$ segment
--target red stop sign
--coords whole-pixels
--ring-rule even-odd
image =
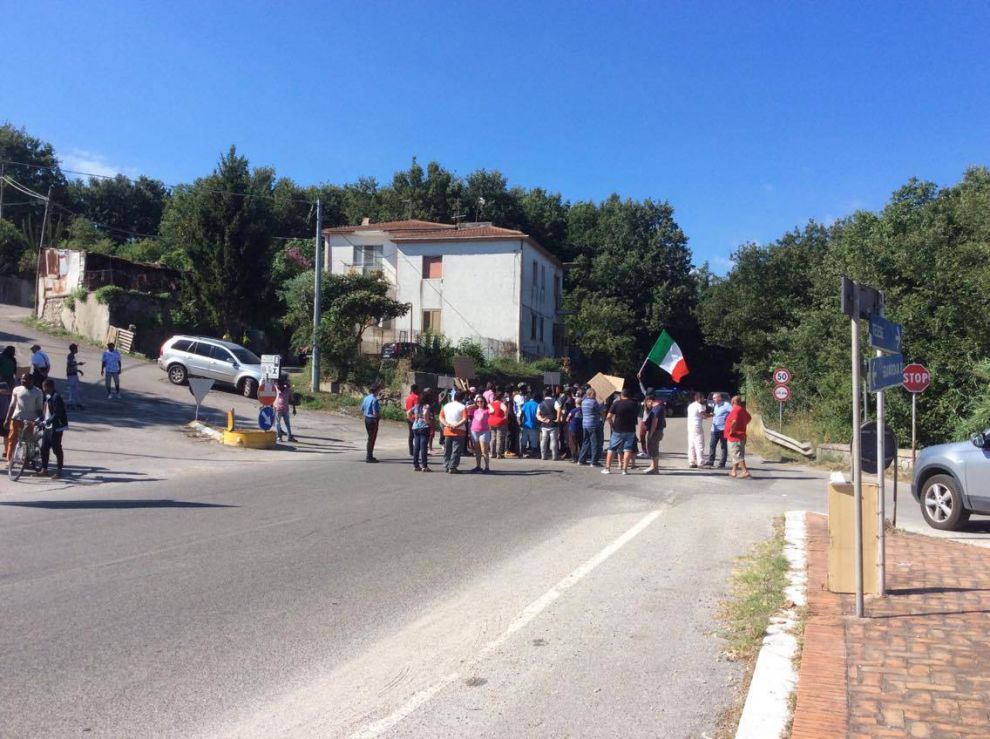
[[[903,387],[910,392],[915,393],[923,392],[930,384],[931,377],[929,371],[922,365],[915,362],[904,367],[903,374]]]

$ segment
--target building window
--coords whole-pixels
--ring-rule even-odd
[[[354,267],[365,274],[382,271],[383,253],[383,245],[374,245],[372,246],[358,246],[354,247],[355,259]]]
[[[554,275],[554,306],[556,310],[560,310],[562,306],[561,281],[561,277],[558,275]]]
[[[533,259],[532,266],[533,270],[532,271],[532,283],[535,287],[538,283],[538,268],[537,261]]]
[[[423,268],[422,275],[423,279],[442,279],[442,256],[423,256]]]
[[[537,317],[535,313],[531,313],[531,340],[536,340],[537,336]]]
[[[545,322],[542,316],[539,321],[539,339],[541,343],[544,341],[544,328]]]
[[[546,274],[546,266],[541,264],[541,283],[540,281],[541,290],[545,290],[547,285]]]
[[[422,332],[436,335],[441,333],[441,310],[424,310],[422,313]]]

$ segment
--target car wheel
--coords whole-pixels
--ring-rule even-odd
[[[255,398],[257,395],[258,385],[257,381],[251,378],[247,378],[242,381],[241,390],[244,397],[251,398]]]
[[[949,475],[935,475],[928,479],[923,486],[921,497],[921,511],[924,518],[931,527],[941,530],[955,530],[969,519],[970,512],[963,507],[961,496],[957,482]]]
[[[184,384],[188,378],[188,374],[186,368],[180,364],[173,364],[168,369],[167,375],[169,379],[173,384],[180,385]]]

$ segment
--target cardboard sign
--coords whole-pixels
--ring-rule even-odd
[[[455,377],[467,380],[469,380],[475,376],[475,366],[473,358],[469,356],[460,355],[453,358],[453,364],[455,373]]]

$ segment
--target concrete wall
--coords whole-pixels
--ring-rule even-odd
[[[47,321],[62,326],[69,331],[102,343],[106,338],[108,329],[110,325],[110,311],[108,306],[97,302],[95,298],[90,296],[85,300],[75,299],[72,311],[65,304],[65,298],[50,298],[46,300],[43,319]]]
[[[34,294],[35,286],[32,280],[9,276],[0,276],[0,303],[25,307],[32,307],[34,304]]]

